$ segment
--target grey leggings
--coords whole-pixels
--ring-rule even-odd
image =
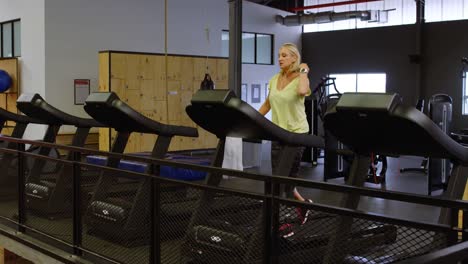
[[[281,153],[285,147],[285,145],[275,141],[272,141],[271,148],[271,155],[272,173],[277,175],[278,167],[278,166],[280,162],[280,157]],[[300,164],[305,147],[296,147],[294,153],[295,153],[294,162],[291,169],[289,173],[289,175],[280,175],[283,176],[287,176],[292,177],[297,179],[298,175]],[[294,186],[287,186],[285,189],[286,195],[288,198],[292,198],[293,194]]]

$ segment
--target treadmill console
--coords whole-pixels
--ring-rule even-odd
[[[192,98],[191,103],[194,104],[223,104],[229,102],[230,98],[235,98],[236,96],[233,91],[225,89],[219,89],[217,90],[200,90],[195,93]]]
[[[42,97],[38,94],[37,93],[33,94],[28,93],[24,93],[20,95],[20,96],[17,100],[17,104],[28,103],[33,103],[39,98],[41,98]]]
[[[119,98],[115,93],[111,92],[97,92],[95,93],[91,93],[87,98],[85,102],[85,105],[97,104],[101,104],[105,103],[106,105],[110,106],[115,99],[119,99]]]
[[[381,112],[392,112],[402,101],[401,97],[397,94],[368,93],[344,93],[341,97],[336,106],[336,112],[364,112],[368,111]]]

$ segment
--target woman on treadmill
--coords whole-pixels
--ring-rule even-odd
[[[269,80],[269,95],[258,111],[265,116],[271,109],[272,113],[272,122],[284,129],[294,133],[308,133],[309,128],[306,116],[304,103],[305,97],[311,94],[308,76],[309,68],[307,64],[301,62],[301,56],[297,47],[291,43],[285,43],[280,47],[278,59],[280,68],[280,71]],[[278,142],[272,142],[271,153],[272,170],[274,175],[279,163],[279,155],[285,146]],[[297,147],[295,153],[295,162],[289,174],[290,177],[297,177],[304,147]],[[286,193],[289,197],[293,197],[298,200],[312,202],[312,200],[304,198],[295,187]],[[298,208],[299,221],[303,224],[307,221],[309,210],[305,211]]]

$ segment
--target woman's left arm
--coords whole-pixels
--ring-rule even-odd
[[[300,64],[299,80],[298,87],[297,91],[298,95],[302,96],[306,96],[310,94],[310,87],[308,76],[309,68],[307,64],[303,63]]]

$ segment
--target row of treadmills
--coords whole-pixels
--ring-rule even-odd
[[[452,199],[462,199],[467,174],[468,150],[448,136],[425,115],[413,107],[403,105],[399,95],[381,94],[343,94],[337,104],[329,109],[324,118],[324,127],[355,152],[354,163],[346,184],[362,187],[367,175],[370,152],[389,156],[410,155],[451,159],[454,165],[445,196]],[[257,247],[263,243],[265,234],[263,202],[256,200],[241,204],[227,194],[202,192],[198,195],[175,200],[173,195],[161,201],[161,218],[166,219],[164,229],[183,233],[183,237],[173,238],[183,240],[181,254],[197,263],[260,263],[265,253]],[[153,158],[184,158],[168,155],[168,149],[173,136],[195,137],[199,135],[195,128],[162,124],[147,118],[121,101],[115,93],[93,93],[87,99],[84,109],[94,119],[85,119],[72,116],[52,107],[38,95],[21,95],[17,102],[17,108],[27,116],[17,115],[0,109],[0,123],[7,121],[17,122],[11,137],[21,138],[27,125],[33,123],[48,125],[43,141],[54,142],[61,125],[71,125],[77,128],[72,143],[74,147],[83,147],[91,127],[111,127],[118,131],[110,152],[123,153],[131,132],[157,134],[157,140],[149,156]],[[351,218],[317,213],[305,224],[290,222],[296,236],[280,236],[277,230],[272,229],[273,239],[279,239],[279,263],[387,263],[397,261],[398,257],[366,261],[355,257],[365,251],[392,244],[399,239],[397,227],[386,224],[365,225],[356,222]],[[273,171],[272,175],[288,175],[293,162],[295,146],[324,148],[324,140],[318,136],[291,133],[275,125],[228,90],[205,90],[196,92],[185,111],[195,123],[220,138],[213,160],[186,158],[183,162],[221,167],[226,137],[236,137],[255,142],[263,140],[279,141],[285,144],[277,171]],[[148,232],[151,210],[145,202],[150,194],[149,178],[131,178],[118,182],[111,172],[102,172],[87,193],[85,223],[88,233],[107,240],[129,246],[149,242]],[[64,166],[51,169],[46,160],[36,159],[28,167],[24,186],[28,209],[51,219],[58,215],[65,216],[72,214],[71,200],[65,198],[72,190],[71,167]],[[208,186],[220,186],[223,176],[215,173],[207,174],[185,170],[174,171],[170,168],[155,170],[152,166],[125,161],[117,158],[87,157],[87,163],[184,180],[204,180]],[[7,196],[14,188],[16,181],[2,175],[0,179],[0,196]],[[435,235],[425,249],[418,249],[419,254],[434,250],[447,243],[445,236]],[[11,171],[16,161],[14,155],[6,152],[1,155],[0,171]],[[342,197],[341,207],[357,210],[360,197],[354,194],[347,194]],[[452,214],[448,209],[441,209],[439,224],[450,224]],[[184,192],[183,188],[168,184],[161,187],[161,192]],[[53,149],[42,147],[35,150],[39,156],[55,156]],[[279,214],[280,222],[289,221],[287,216]],[[3,148],[16,148],[16,144],[9,142]],[[224,221],[228,214],[237,221]],[[71,161],[75,158],[71,152],[65,159]],[[254,215],[248,220],[242,220],[245,215]]]

